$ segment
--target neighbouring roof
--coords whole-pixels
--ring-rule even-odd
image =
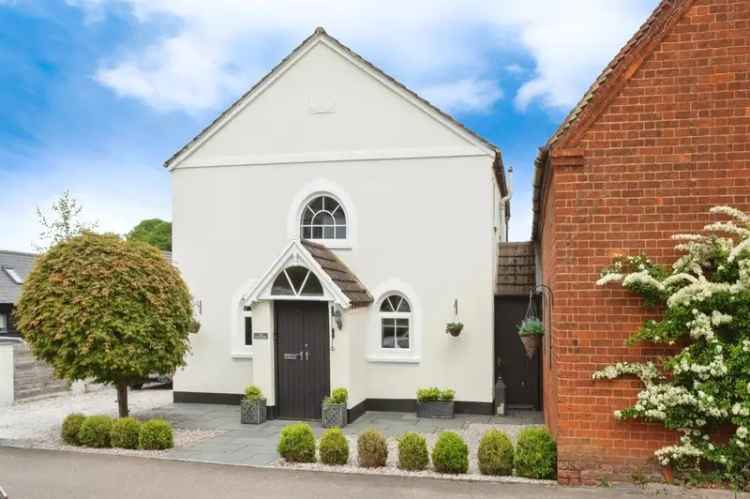
[[[37,256],[36,254],[10,251],[0,250],[0,304],[10,303],[15,304],[20,296],[22,283],[16,282],[15,276],[20,277],[21,281],[25,280],[31,269]]]
[[[523,242],[499,243],[498,250],[496,296],[521,296],[528,295],[535,285],[535,268],[534,247],[533,242]]]
[[[373,298],[365,287],[361,282],[353,273],[331,250],[320,244],[304,240],[301,243],[314,259],[350,301],[352,307],[366,306],[373,302]]]
[[[639,59],[643,60],[650,50],[656,47],[651,42],[666,33],[673,17],[681,15],[694,0],[662,0],[648,18],[605,68],[558,128],[540,150],[534,165],[534,186],[532,240],[538,237],[538,227],[544,184],[544,172],[550,149],[561,143],[578,127],[583,126],[584,117],[594,116],[596,104],[605,102],[617,88],[618,83],[631,77],[634,72],[631,68],[633,62]]]
[[[413,97],[446,120],[495,152],[496,158],[495,171],[503,196],[507,195],[508,188],[504,170],[502,166],[501,151],[497,146],[485,139],[461,123],[449,114],[443,111],[361,56],[349,48],[336,38],[328,34],[323,27],[317,27],[312,34],[304,40],[261,79],[233,103],[197,135],[165,161],[164,166],[168,168],[184,152],[201,139],[218,123],[236,108],[250,95],[279,71],[289,60],[293,58],[315,39],[322,37],[329,41],[358,61]]]

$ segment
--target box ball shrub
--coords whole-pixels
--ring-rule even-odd
[[[426,441],[424,437],[414,432],[407,432],[399,439],[398,450],[398,467],[403,470],[414,471],[420,471],[425,470],[429,463],[429,455]]]
[[[378,431],[371,429],[359,435],[357,444],[358,450],[358,462],[360,467],[370,468],[381,467],[385,466],[388,454],[388,449],[385,437]]]
[[[343,465],[347,463],[349,455],[349,449],[348,442],[344,434],[340,428],[330,428],[324,432],[320,440],[319,449],[320,459],[322,463],[332,465]]]
[[[111,417],[104,415],[93,415],[85,418],[80,428],[78,438],[81,445],[89,447],[100,448],[110,447],[110,435],[113,421]]]
[[[508,436],[503,432],[495,429],[490,429],[485,433],[480,441],[477,454],[480,472],[485,475],[494,475],[498,476],[511,475],[513,471],[513,466],[514,452],[512,443]]]
[[[312,429],[308,423],[297,423],[285,426],[281,432],[279,442],[277,449],[279,454],[288,462],[310,463],[315,461],[315,436]]]
[[[248,385],[245,390],[244,396],[246,400],[259,400],[264,398],[262,391],[258,386],[254,385]]]
[[[82,413],[72,413],[64,418],[61,430],[61,436],[64,442],[68,444],[77,446],[80,445],[79,436],[80,428],[83,422],[87,418]]]
[[[454,432],[442,432],[439,436],[432,453],[432,459],[434,467],[437,472],[444,473],[455,474],[466,473],[468,469],[468,446],[460,436]]]
[[[552,479],[556,477],[557,455],[556,444],[546,428],[535,427],[522,430],[519,435],[514,457],[514,463],[516,474],[523,477],[539,479]]]
[[[141,424],[134,417],[119,418],[113,422],[110,437],[111,446],[117,448],[132,449],[136,449],[139,445],[140,428]]]
[[[146,450],[160,450],[172,448],[174,444],[173,437],[173,430],[169,422],[163,419],[155,418],[145,422],[140,426],[139,439],[139,447]]]

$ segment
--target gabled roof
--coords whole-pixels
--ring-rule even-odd
[[[365,287],[347,266],[329,249],[322,245],[308,241],[302,241],[303,245],[336,285],[347,297],[350,301],[352,307],[365,306],[373,302],[373,298]]]
[[[233,103],[195,137],[164,162],[164,166],[171,169],[185,157],[205,139],[209,137],[238,111],[242,109],[252,96],[284,69],[299,54],[314,43],[323,40],[328,42],[365,67],[379,76],[398,89],[404,92],[418,104],[436,115],[445,124],[463,136],[494,152],[498,166],[502,166],[501,153],[498,147],[466,127],[449,114],[441,110],[427,100],[417,94],[373,64],[365,59],[328,33],[321,27],[317,27],[311,35],[304,40],[287,56],[278,63],[274,68]],[[507,185],[503,169],[496,166],[495,170],[503,195],[507,195]]]
[[[589,128],[604,111],[644,61],[655,49],[676,23],[695,1],[693,0],[662,0],[651,15],[605,68],[558,128],[540,150],[535,162],[534,171],[534,188],[532,234],[532,240],[538,236],[539,215],[544,191],[545,169],[550,150],[569,146]]]
[[[22,283],[16,282],[15,276],[20,277],[21,281],[25,280],[32,268],[37,255],[30,253],[19,252],[0,250],[0,304],[4,304],[8,303],[15,304],[20,296],[22,287]]]

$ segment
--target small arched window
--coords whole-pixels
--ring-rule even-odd
[[[397,294],[390,294],[385,297],[381,303],[380,308],[381,330],[381,347],[385,349],[408,350],[410,346],[411,306],[406,298]]]
[[[335,199],[329,196],[323,195],[316,197],[309,201],[303,210],[301,217],[300,226],[301,238],[309,240],[318,240],[347,239],[347,221],[345,212],[340,203]]]
[[[276,296],[323,296],[323,291],[321,283],[315,275],[307,268],[300,266],[291,266],[282,271],[273,282],[271,290],[271,295]]]

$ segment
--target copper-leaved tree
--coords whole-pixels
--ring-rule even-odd
[[[179,273],[155,247],[142,242],[124,241],[116,235],[85,233],[58,243],[38,258],[23,286],[23,292],[15,312],[18,327],[36,357],[50,364],[58,377],[70,380],[93,380],[98,383],[111,384],[117,388],[119,413],[122,418],[128,414],[127,387],[152,373],[168,375],[184,364],[184,356],[189,350],[189,334],[194,328],[191,298],[187,287]]]

